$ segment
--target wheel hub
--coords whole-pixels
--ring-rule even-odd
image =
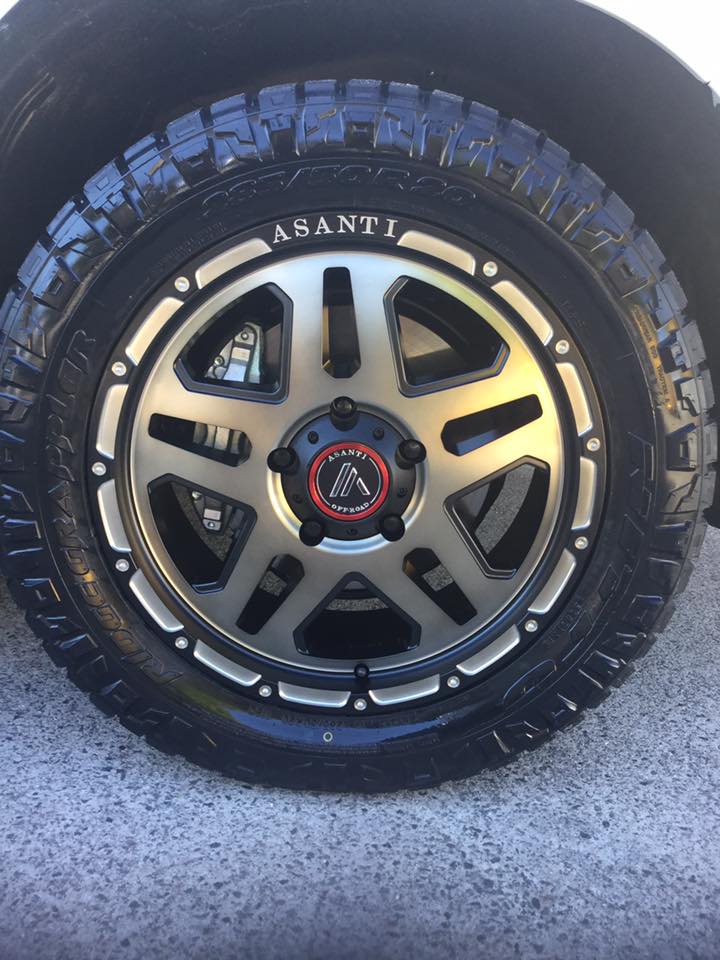
[[[385,532],[390,518],[400,519],[412,500],[417,481],[417,467],[424,458],[422,444],[413,463],[401,454],[409,440],[384,417],[367,408],[360,408],[349,398],[341,397],[334,400],[327,414],[312,419],[297,432],[288,445],[285,457],[277,449],[267,458],[270,469],[281,474],[283,495],[292,512],[303,524],[311,522],[320,525],[324,538],[332,540],[361,541]],[[398,524],[395,520],[389,524],[391,529]]]

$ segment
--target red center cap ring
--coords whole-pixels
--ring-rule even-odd
[[[364,444],[350,441],[346,443],[336,443],[319,452],[311,464],[308,476],[309,494],[315,506],[326,515],[336,520],[351,522],[368,517],[378,511],[386,500],[390,486],[390,475],[384,460],[377,452]]]

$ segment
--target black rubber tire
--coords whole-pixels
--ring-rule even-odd
[[[237,96],[176,120],[162,133],[148,136],[98,173],[56,216],[21,267],[0,311],[3,332],[1,405],[2,565],[14,596],[51,657],[104,710],[160,748],[244,780],[302,788],[377,791],[424,786],[498,765],[574,722],[625,676],[672,613],[671,597],[684,587],[704,536],[703,512],[713,495],[716,440],[710,382],[697,325],[684,314],[686,298],[652,238],[635,225],[633,214],[601,180],[543,135],[476,103],[399,84],[327,81],[266,89],[256,97]],[[185,663],[130,609],[95,541],[85,493],[87,411],[92,401],[97,365],[118,320],[103,320],[100,291],[121,282],[123,260],[165,231],[167,256],[148,266],[141,296],[190,256],[266,214],[325,202],[333,190],[350,207],[402,208],[469,234],[500,257],[513,254],[477,211],[499,211],[558,264],[554,304],[581,338],[597,338],[600,373],[617,453],[602,541],[586,575],[536,650],[496,673],[476,689],[430,711],[417,708],[374,722],[349,717],[344,726],[364,733],[356,742],[322,743],[323,720],[257,703]],[[562,295],[563,281],[574,286],[624,333],[630,348],[608,352],[608,331],[585,329]],[[271,737],[264,722],[275,721]]]

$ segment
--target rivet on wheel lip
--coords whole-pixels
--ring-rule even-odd
[[[528,632],[532,633],[537,631],[539,626],[537,620],[531,619],[525,622],[524,629]]]
[[[130,568],[130,564],[128,560],[124,558],[119,558],[115,564],[115,568],[120,572],[127,572]]]
[[[363,698],[359,698],[354,701],[353,705],[355,710],[360,711],[364,711],[367,707],[367,701]]]
[[[112,364],[112,373],[118,377],[122,377],[126,375],[127,371],[127,365],[120,361],[118,361]]]
[[[189,291],[190,287],[190,282],[187,278],[183,276],[179,276],[174,283],[175,289],[179,292],[184,293]]]
[[[568,353],[570,348],[569,341],[562,339],[558,340],[555,346],[555,349],[558,354],[564,355]]]
[[[258,692],[260,696],[266,698],[271,696],[272,692],[272,689],[269,685],[265,684],[258,687]]]
[[[175,638],[174,644],[177,649],[184,650],[188,648],[189,642],[187,638],[183,636],[179,636]]]
[[[600,450],[601,446],[601,442],[599,438],[593,437],[588,440],[586,445],[588,450],[591,452],[596,452]]]
[[[587,537],[583,536],[576,537],[576,539],[574,544],[577,550],[585,550],[589,545],[589,541]]]
[[[483,274],[487,277],[491,278],[496,276],[498,273],[498,266],[496,262],[492,261],[487,261],[483,266]]]
[[[460,686],[460,679],[457,675],[452,675],[448,677],[446,682],[448,687],[455,689]]]
[[[91,472],[96,476],[104,476],[107,472],[107,468],[105,464],[100,461],[97,461],[92,464],[91,468]]]

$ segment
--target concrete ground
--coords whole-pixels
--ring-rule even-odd
[[[710,958],[720,956],[720,850],[718,846],[720,775],[720,531],[711,531],[701,563],[670,627],[632,679],[574,730],[505,770],[419,794],[369,798],[320,796],[244,787],[155,752],[98,711],[54,668],[5,596],[0,664],[0,956],[5,960],[61,958],[241,958],[271,960],[478,958]]]

